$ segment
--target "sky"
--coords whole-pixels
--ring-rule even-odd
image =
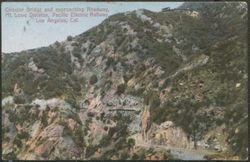
[[[48,46],[56,41],[63,41],[70,35],[74,36],[80,34],[97,25],[101,23],[105,19],[109,16],[118,13],[140,9],[142,8],[157,12],[166,7],[175,8],[182,4],[182,2],[3,2],[1,7],[2,27],[2,52],[6,53],[13,52],[18,52],[23,50],[35,48],[44,46]],[[52,7],[55,8],[88,8],[86,7],[95,8],[109,8],[108,16],[94,17],[85,17],[79,18],[78,22],[64,24],[66,23],[51,24],[53,23],[36,23],[35,18],[31,19],[30,17],[25,18],[15,17],[13,14],[10,18],[7,14],[8,10],[12,9],[21,8],[27,9],[28,8],[41,8],[43,9]]]

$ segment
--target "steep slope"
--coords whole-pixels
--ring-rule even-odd
[[[246,159],[248,154],[247,107],[247,30],[246,3],[238,3],[185,3],[176,10],[157,12],[145,10],[138,10],[114,15],[105,20],[99,25],[75,37],[69,36],[64,42],[58,42],[46,47],[2,55],[2,102],[3,156],[7,159],[135,159],[173,159],[174,150],[168,151],[165,147],[204,150],[207,159]]]

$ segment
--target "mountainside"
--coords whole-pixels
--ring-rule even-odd
[[[247,4],[242,2],[228,3],[216,3],[186,2],[177,9],[158,12],[154,12],[144,9],[112,15],[97,26],[75,37],[69,36],[64,42],[56,42],[50,46],[14,53],[2,54],[2,138],[3,158],[8,159],[52,160],[59,159],[144,159],[148,160],[165,159],[248,159],[248,127],[247,90],[248,75],[247,68]]]

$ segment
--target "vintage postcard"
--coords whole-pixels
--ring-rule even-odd
[[[83,2],[60,1],[56,2],[7,2],[1,2],[1,49],[2,107],[1,111],[2,133],[2,160],[9,160],[248,160],[248,113],[247,94],[248,72],[248,42],[247,32],[248,26],[248,14],[247,3],[243,1],[233,2]]]

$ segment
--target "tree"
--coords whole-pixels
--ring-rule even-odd
[[[60,44],[57,40],[55,43],[56,47],[59,47],[60,45]]]
[[[73,39],[73,37],[72,36],[68,36],[67,39],[68,41],[72,41]]]

